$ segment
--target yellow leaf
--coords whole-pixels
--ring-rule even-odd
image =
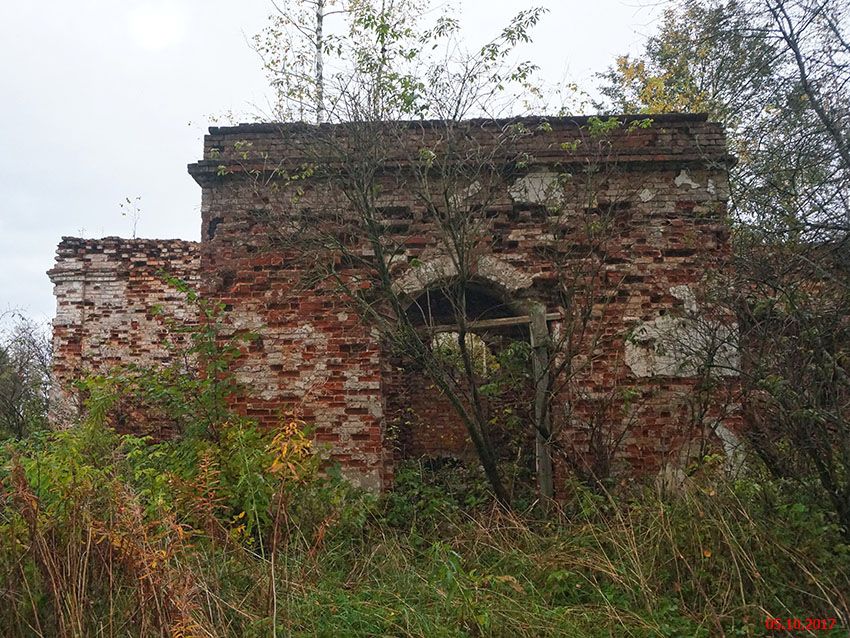
[[[499,581],[507,584],[518,593],[524,593],[524,589],[514,576],[507,575],[500,576],[494,576],[493,580]]]

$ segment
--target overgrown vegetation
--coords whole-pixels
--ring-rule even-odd
[[[823,499],[830,503],[850,540],[850,393],[848,323],[850,312],[848,241],[850,234],[850,58],[850,7],[837,0],[688,0],[668,7],[659,29],[636,58],[621,57],[604,76],[607,106],[648,113],[673,110],[702,111],[726,124],[730,149],[740,160],[730,170],[734,273],[721,282],[711,302],[737,316],[743,356],[738,374],[742,384],[740,398],[747,414],[749,444],[774,477],[809,486],[818,485]]]
[[[46,427],[46,420],[50,381],[51,349],[44,326],[39,325],[19,313],[6,313],[0,316],[0,438],[10,437],[21,438]]]
[[[169,392],[162,393],[162,371],[135,368],[84,381],[90,405],[87,421],[64,431],[44,431],[4,444],[0,466],[0,624],[7,636],[509,636],[763,636],[766,617],[835,619],[834,635],[842,635],[850,613],[850,552],[830,511],[799,486],[752,474],[730,483],[717,460],[706,459],[676,496],[626,482],[596,493],[576,483],[563,507],[556,512],[534,509],[509,512],[495,505],[480,468],[442,467],[410,462],[398,468],[395,490],[380,497],[354,489],[330,467],[323,467],[305,423],[285,419],[277,432],[264,431],[227,409],[227,396],[238,389],[228,370],[236,345],[222,334],[219,310],[188,293],[191,301],[207,309],[182,346],[199,364],[179,372],[169,368]],[[158,442],[116,433],[109,425],[116,406],[141,398],[150,406],[203,401],[203,427],[184,428],[179,436]]]
[[[822,505],[781,483],[748,478],[729,485],[707,465],[675,499],[637,488],[601,495],[577,487],[566,509],[543,520],[532,511],[509,514],[493,506],[480,476],[472,472],[466,481],[411,465],[400,468],[396,490],[380,499],[356,491],[331,473],[319,475],[310,444],[294,422],[276,440],[244,423],[223,424],[219,443],[191,436],[158,445],[118,436],[99,423],[37,437],[26,445],[8,446],[4,454],[0,508],[0,619],[6,636],[376,636],[474,635],[563,636],[763,636],[765,617],[837,618],[836,627],[847,627],[850,551]]]

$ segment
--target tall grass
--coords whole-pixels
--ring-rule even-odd
[[[308,439],[294,427],[277,439],[238,422],[215,442],[186,439],[156,444],[113,434],[108,428],[91,424],[7,446],[0,467],[0,632],[4,636],[513,636],[763,636],[765,618],[837,618],[835,635],[846,635],[850,614],[850,551],[825,509],[803,491],[756,477],[730,483],[708,467],[674,497],[646,487],[621,485],[602,495],[577,487],[562,509],[544,517],[533,510],[507,513],[492,505],[472,470],[459,482],[456,467],[433,474],[414,464],[400,468],[397,490],[379,498],[356,491],[342,480],[319,472]]]

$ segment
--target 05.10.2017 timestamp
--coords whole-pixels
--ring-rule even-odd
[[[770,631],[829,631],[836,628],[837,618],[787,618],[767,617],[764,624],[766,629]]]

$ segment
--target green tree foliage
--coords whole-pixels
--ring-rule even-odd
[[[774,88],[769,82],[776,52],[766,33],[750,29],[750,16],[741,2],[712,3],[691,1],[666,10],[657,34],[649,37],[644,46],[644,53],[638,57],[620,56],[613,67],[601,75],[605,82],[600,91],[607,99],[606,106],[625,113],[706,112],[732,126],[774,99],[770,95]]]
[[[0,331],[0,439],[7,437],[21,438],[46,427],[50,382],[51,346],[47,336],[47,329],[19,315],[9,318],[4,330]]]
[[[846,195],[850,181],[850,90],[850,56],[847,3],[834,1],[784,0],[689,0],[666,10],[658,32],[648,39],[642,54],[634,58],[623,56],[602,77],[603,106],[625,111],[656,112],[672,111],[705,112],[727,125],[731,150],[739,162],[731,172],[734,210],[740,220],[751,224],[754,231],[780,238],[803,235],[808,239],[834,239],[850,230],[850,203]]]
[[[635,59],[623,57],[603,77],[602,91],[612,106],[651,112],[670,110],[702,111],[725,122],[737,163],[730,171],[736,271],[724,277],[713,301],[738,316],[742,351],[741,396],[747,417],[746,433],[753,449],[776,476],[792,479],[825,497],[850,538],[850,354],[846,319],[850,311],[850,288],[847,275],[850,268],[850,124],[850,6],[833,0],[691,0],[666,12],[658,33],[648,40],[644,52]]]
[[[271,3],[274,8],[267,27],[253,38],[254,48],[261,57],[271,86],[276,92],[273,117],[282,121],[295,120],[321,122],[333,117],[346,93],[361,81],[357,76],[363,72],[382,75],[384,82],[392,83],[401,77],[395,64],[402,60],[411,60],[418,52],[419,33],[415,27],[428,4],[423,0],[389,0],[378,3],[370,0],[283,0]]]
[[[289,0],[276,3],[267,27],[254,37],[254,48],[260,55],[277,98],[271,115],[280,121],[348,121],[368,104],[383,121],[406,118],[434,117],[456,120],[475,115],[490,115],[496,97],[502,109],[514,106],[524,91],[532,90],[531,76],[537,67],[529,62],[509,59],[517,46],[530,41],[530,31],[546,11],[536,7],[520,12],[496,37],[470,52],[460,40],[460,22],[448,11],[436,14],[427,0],[313,0],[300,2]]]

